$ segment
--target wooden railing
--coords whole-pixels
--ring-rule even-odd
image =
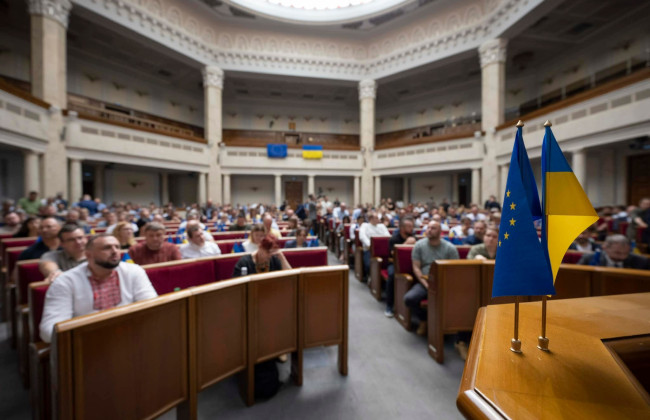
[[[496,127],[497,130],[514,126],[519,119],[526,121],[573,105],[600,96],[646,79],[650,78],[650,67],[644,67],[628,75],[622,76],[615,74],[600,78],[600,85],[591,86],[588,78],[581,80],[568,86],[563,97],[560,89],[546,94],[540,98],[539,106],[526,105],[531,102],[520,105],[520,116],[517,116]],[[617,77],[612,80],[613,76]]]
[[[11,83],[4,78],[0,77],[0,89],[12,95],[20,98],[31,103],[43,108],[48,109],[51,107],[51,104],[36,97],[27,91],[18,87],[13,83]]]
[[[308,132],[253,130],[237,130],[229,129],[223,131],[223,141],[227,146],[242,147],[266,147],[267,144],[287,144],[289,148],[302,148],[303,145],[322,145],[325,150],[359,150],[359,135],[353,134],[312,133]]]
[[[432,125],[387,133],[377,135],[375,141],[375,149],[377,150],[436,142],[474,136],[475,131],[481,131],[481,123],[476,121],[470,120],[464,123],[451,125]]]

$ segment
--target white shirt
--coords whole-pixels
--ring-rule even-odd
[[[61,274],[50,286],[46,294],[43,316],[40,325],[40,336],[43,341],[50,343],[53,329],[56,323],[71,319],[75,317],[97,312],[93,307],[94,303],[93,293],[89,278],[91,274],[86,262]],[[121,262],[116,269],[119,277],[121,300],[117,306],[121,306],[145,299],[156,297],[157,295],[144,269],[138,265]]]
[[[200,247],[190,241],[189,243],[183,245],[179,248],[181,255],[183,259],[195,258],[218,255],[222,255],[220,249],[216,243],[212,242],[205,242],[203,246]]]
[[[258,245],[253,243],[248,239],[242,243],[243,249],[244,247],[245,252],[254,252],[258,250]]]
[[[108,234],[112,234],[117,224],[117,223],[114,224],[107,227],[106,232]],[[133,223],[131,223],[131,225],[133,229],[134,234],[138,232],[139,230],[137,224]]]
[[[464,238],[464,237],[473,235],[475,231],[471,228],[468,229],[468,233],[465,236],[462,229],[462,225],[457,225],[450,229],[450,232],[454,233],[454,237]]]
[[[363,245],[363,250],[369,250],[370,246],[370,238],[380,236],[390,236],[390,235],[386,227],[383,223],[377,223],[377,225],[373,225],[370,223],[363,223],[359,230],[359,238]]]
[[[487,216],[486,215],[482,213],[477,213],[475,216],[472,212],[466,214],[466,216],[473,222],[481,220],[482,221],[487,220]]]

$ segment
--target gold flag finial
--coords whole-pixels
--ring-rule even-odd
[[[552,123],[548,120],[546,120],[546,122],[544,124],[545,127],[551,127],[552,125]]]
[[[525,125],[522,120],[519,120],[516,125],[518,127],[523,127]]]

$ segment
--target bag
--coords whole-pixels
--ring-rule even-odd
[[[277,393],[281,386],[281,382],[279,380],[279,371],[275,359],[273,359],[268,361],[262,362],[255,365],[255,398],[268,399],[272,397]]]

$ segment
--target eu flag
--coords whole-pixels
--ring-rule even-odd
[[[512,154],[503,203],[503,208],[495,266],[492,296],[543,295],[555,294],[551,269],[549,261],[535,229],[534,221],[542,217],[540,201],[533,173],[523,141],[520,127],[518,127]]]
[[[287,144],[267,144],[267,156],[270,158],[287,158],[288,148]]]

